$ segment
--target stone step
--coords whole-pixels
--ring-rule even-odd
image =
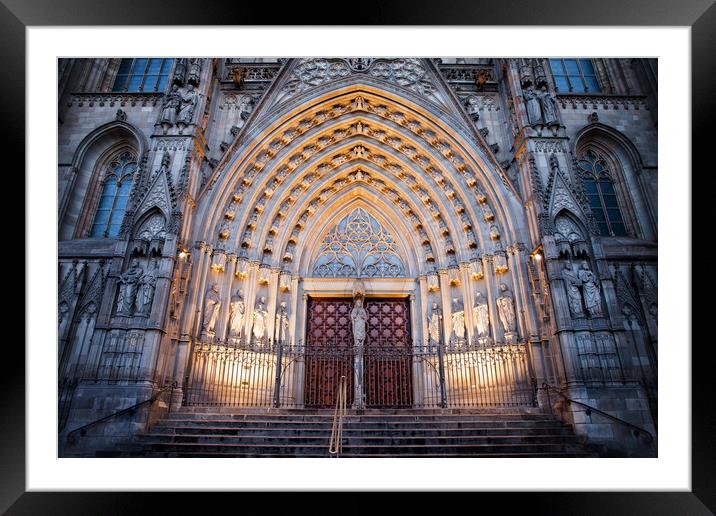
[[[571,452],[561,452],[552,451],[548,452],[529,452],[507,453],[502,452],[494,453],[485,452],[479,453],[428,453],[410,454],[406,453],[392,454],[372,454],[368,453],[354,454],[343,453],[340,457],[341,459],[350,458],[578,458],[597,457],[594,453],[585,451]],[[199,451],[164,452],[146,451],[141,456],[147,458],[284,458],[288,455],[284,453],[277,454],[265,453],[210,453]],[[123,452],[104,451],[98,452],[97,457],[138,457],[134,454]],[[300,456],[304,458],[327,458],[329,454],[307,453]]]
[[[444,436],[344,436],[343,442],[344,446],[358,446],[369,445],[384,446],[407,445],[442,446],[448,444],[509,444],[529,446],[535,444],[577,444],[582,441],[576,436],[554,435],[529,435],[519,435],[457,436],[452,435]],[[282,435],[220,435],[174,434],[147,434],[137,437],[138,442],[145,441],[148,445],[161,444],[205,444],[209,445],[230,444],[249,447],[258,444],[299,447],[307,444],[328,446],[330,436]]]
[[[345,438],[366,436],[464,436],[473,435],[477,436],[498,435],[571,435],[571,428],[564,426],[495,427],[435,428],[423,427],[387,428],[343,427],[343,434]],[[155,426],[148,435],[171,435],[180,434],[203,435],[241,435],[245,436],[260,435],[278,436],[285,435],[324,436],[330,435],[331,427],[318,428],[314,427],[303,428],[297,427],[272,427],[266,428],[207,426]]]
[[[422,424],[437,423],[435,424],[474,422],[525,422],[529,423],[552,422],[555,418],[547,417],[527,417],[509,416],[501,417],[479,416],[466,416],[462,417],[454,416],[419,416],[396,418],[383,418],[373,417],[369,418],[350,416],[343,419],[344,424],[381,424],[388,425],[420,422]],[[165,417],[162,422],[169,424],[191,421],[199,423],[204,422],[224,423],[235,422],[292,424],[299,424],[309,422],[332,424],[334,417],[327,417],[307,416],[303,418],[289,418],[246,416],[223,417],[219,416],[202,416],[190,417],[174,415]]]
[[[536,407],[516,406],[512,407],[500,406],[498,407],[487,407],[443,408],[421,409],[417,408],[381,409],[366,409],[358,410],[347,408],[348,415],[383,416],[394,415],[400,416],[407,415],[464,415],[469,414],[486,415],[509,414],[538,414],[543,415],[547,414],[544,410]],[[210,406],[201,407],[182,407],[172,413],[191,414],[236,414],[240,415],[249,414],[278,415],[324,415],[332,417],[334,412],[334,408],[326,409],[314,409],[298,408],[292,409],[265,407]]]
[[[551,443],[518,444],[512,443],[501,444],[487,443],[478,444],[472,443],[448,443],[437,445],[405,444],[397,444],[391,445],[381,444],[343,445],[343,455],[356,455],[369,454],[378,455],[431,454],[435,455],[450,454],[477,454],[488,453],[492,454],[511,453],[581,453],[585,451],[579,444]],[[285,446],[269,443],[258,443],[246,445],[227,443],[146,443],[146,452],[171,452],[175,453],[198,452],[209,454],[219,453],[226,454],[270,454],[286,456],[328,455],[327,443],[319,444],[304,444],[293,446]]]

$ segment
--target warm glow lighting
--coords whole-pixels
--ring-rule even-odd
[[[183,250],[179,252],[179,258],[184,259],[187,255],[187,253]]]
[[[539,261],[542,257],[540,253],[538,253],[534,255],[534,258]]]

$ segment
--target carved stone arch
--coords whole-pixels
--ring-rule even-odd
[[[411,231],[412,235],[418,235],[413,242],[417,249],[423,250],[425,242],[429,244],[434,261],[442,263],[442,258],[446,251],[437,223],[430,220],[430,214],[411,198],[406,201],[407,208],[416,216],[411,218],[406,212],[406,208],[401,209],[397,202],[392,202],[380,187],[381,182],[386,185],[386,189],[394,189],[398,194],[402,192],[401,188],[388,178],[382,177],[375,168],[358,166],[347,170],[342,174],[323,183],[316,185],[293,206],[287,214],[286,219],[276,240],[281,251],[274,256],[274,265],[283,264],[287,246],[292,241],[296,243],[307,238],[306,228],[320,218],[328,207],[333,203],[335,198],[349,198],[356,195],[355,190],[365,192],[364,196],[369,196],[379,200],[378,205],[384,210],[406,221],[406,225]],[[353,183],[347,183],[333,193],[323,202],[317,204],[316,213],[305,216],[308,207],[326,188],[330,188],[333,179],[341,180],[360,170],[366,170],[365,174],[370,174],[374,177],[371,183],[357,181]],[[261,239],[269,232],[271,228],[264,228]],[[420,231],[416,223],[420,222]],[[416,222],[409,219],[418,219]]]
[[[580,217],[568,209],[561,209],[555,215],[553,221],[555,244],[560,255],[575,259],[588,257],[590,255],[589,232]]]
[[[332,227],[357,208],[363,208],[394,236],[406,269],[404,277],[415,277],[422,272],[421,264],[423,260],[419,252],[420,247],[416,245],[417,236],[395,212],[395,208],[387,205],[378,199],[370,199],[363,188],[364,192],[347,192],[331,200],[322,213],[319,222],[311,225],[304,236],[298,243],[296,248],[295,271],[305,277],[313,276],[312,271],[316,256],[320,249],[323,238]],[[408,243],[407,240],[412,240],[412,244]]]
[[[469,140],[469,135],[459,134],[455,129],[441,126],[440,113],[429,116],[423,106],[401,104],[402,99],[385,96],[385,92],[371,91],[362,85],[353,85],[343,91],[331,93],[330,97],[315,99],[315,104],[303,104],[299,106],[286,106],[287,112],[277,120],[275,116],[270,120],[257,114],[254,127],[248,129],[218,166],[231,169],[220,177],[209,197],[200,203],[196,215],[212,222],[195,238],[204,240],[213,238],[237,185],[249,178],[244,194],[249,195],[259,190],[255,183],[275,155],[292,140],[316,126],[352,110],[351,103],[368,96],[384,103],[373,111],[382,116],[391,116],[399,108],[409,115],[402,120],[406,129],[428,141],[442,146],[446,156],[460,160],[459,166],[467,168],[472,177],[472,185],[481,180],[482,189],[495,211],[496,218],[504,223],[505,240],[517,240],[523,231],[518,214],[522,208],[516,195],[510,193],[487,161],[486,157],[475,150],[474,141]],[[464,153],[464,157],[457,156],[450,149],[450,145]],[[461,179],[457,186],[464,189],[469,187]],[[451,173],[456,179],[462,175],[454,169]],[[398,106],[392,112],[388,104]]]
[[[99,200],[103,182],[103,166],[107,160],[123,149],[131,149],[139,163],[148,149],[146,137],[132,125],[122,121],[116,120],[98,127],[88,134],[80,143],[74,153],[70,170],[71,176],[61,202],[59,216],[60,224],[59,239],[84,238],[88,232]],[[80,211],[74,214],[71,205],[81,206]]]
[[[445,206],[446,199],[441,203],[434,191],[425,189],[420,183],[420,175],[416,179],[416,185],[425,192],[421,198],[417,189],[411,189],[407,184],[395,179],[394,175],[384,171],[377,164],[361,159],[352,159],[332,169],[313,182],[308,189],[301,189],[288,210],[293,213],[296,205],[302,205],[305,199],[310,199],[337,179],[344,178],[361,167],[376,178],[395,188],[416,213],[421,214],[425,223],[437,226],[440,220],[440,232],[446,231],[451,235],[455,245],[462,249],[469,249],[474,245],[467,242],[467,231],[460,227],[458,217],[453,206]],[[309,167],[306,171],[281,187],[282,197],[278,194],[267,209],[261,211],[263,219],[270,225],[277,212],[286,203],[286,199],[308,175],[318,176],[315,172],[316,167]],[[246,215],[239,220],[238,225],[244,219],[250,221],[252,217],[259,218],[255,203],[246,211]],[[481,225],[469,216],[468,220],[476,235],[481,235]],[[269,229],[263,226],[264,231],[256,236],[255,243],[259,243]],[[246,228],[247,224],[235,226],[237,235]],[[352,143],[339,150],[350,150]],[[479,245],[481,237],[476,236],[475,241]],[[430,201],[430,211],[425,201]],[[334,157],[338,149],[331,153]],[[434,217],[439,214],[439,218]]]
[[[282,159],[273,166],[272,170],[253,191],[253,194],[241,203],[247,208],[242,211],[252,216],[258,202],[269,204],[275,201],[266,197],[268,191],[274,196],[284,193],[302,178],[313,174],[318,175],[331,174],[335,164],[331,161],[337,156],[345,156],[351,161],[359,159],[351,153],[351,149],[364,148],[367,154],[363,158],[382,166],[379,160],[387,158],[387,162],[401,169],[402,181],[409,182],[414,190],[428,192],[446,214],[448,221],[454,213],[461,221],[459,225],[471,228],[475,234],[471,236],[465,227],[461,230],[456,227],[452,227],[452,235],[457,239],[455,244],[462,248],[471,248],[470,240],[486,239],[487,230],[478,221],[482,219],[491,221],[495,214],[486,202],[481,204],[479,209],[469,198],[470,194],[464,195],[461,188],[448,178],[439,183],[435,180],[419,166],[397,150],[364,134],[350,135],[338,142],[334,146],[328,145],[313,154],[294,168],[291,162],[299,159],[299,154],[312,144],[300,146],[282,154]],[[225,239],[242,231],[242,221],[231,216],[225,216],[217,232]],[[238,203],[232,199],[225,213],[238,213]],[[355,125],[355,121],[349,120],[348,124],[344,122],[338,130],[342,133],[347,132],[350,126]],[[416,142],[416,155],[425,157],[424,149]],[[311,141],[319,140],[332,131],[327,131],[313,136]],[[442,163],[436,164],[433,160],[433,168],[438,168]],[[476,212],[478,208],[482,216],[478,217]],[[476,234],[481,232],[485,233],[478,238]],[[486,218],[489,212],[490,218]]]
[[[651,239],[656,238],[656,214],[654,208],[650,203],[641,178],[644,165],[639,151],[630,139],[620,131],[600,123],[594,123],[585,127],[576,135],[573,151],[577,162],[584,153],[591,149],[607,161],[610,169],[610,176],[614,183],[620,209],[627,228],[627,233],[638,238]]]
[[[147,210],[138,217],[135,222],[130,245],[128,248],[130,255],[142,255],[146,256],[155,255],[161,255],[166,237],[168,217],[162,210],[155,206]]]

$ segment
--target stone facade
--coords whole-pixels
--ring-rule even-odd
[[[123,66],[120,59],[61,59],[59,66],[59,294],[58,298],[60,447],[62,455],[81,455],[141,431],[171,406],[180,406],[191,369],[191,351],[198,345],[221,346],[236,337],[302,343],[307,332],[306,307],[308,297],[351,296],[360,276],[364,296],[407,296],[410,300],[411,335],[415,343],[430,342],[430,334],[491,347],[524,345],[539,407],[555,411],[585,436],[629,453],[644,445],[620,424],[561,396],[586,404],[656,434],[657,278],[657,140],[655,66],[651,60],[591,59],[599,91],[591,93],[559,92],[549,59],[441,59],[315,58],[305,59],[172,59],[161,92],[112,91]],[[108,423],[91,427],[78,445],[66,440],[69,431],[166,391],[170,393]],[[442,314],[430,323],[435,306]]]

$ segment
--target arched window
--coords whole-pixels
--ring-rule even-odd
[[[627,232],[618,202],[613,180],[613,174],[607,160],[591,149],[585,152],[578,161],[578,166],[581,172],[583,184],[594,216],[599,227],[601,234],[615,236],[626,236]]]
[[[137,58],[135,59],[122,59],[113,87],[113,92],[163,92],[166,88],[169,73],[173,59],[160,59]]]
[[[118,236],[132,184],[133,175],[137,168],[137,160],[135,155],[128,151],[123,151],[108,163],[99,204],[91,229],[90,236],[96,238],[113,238]]]

